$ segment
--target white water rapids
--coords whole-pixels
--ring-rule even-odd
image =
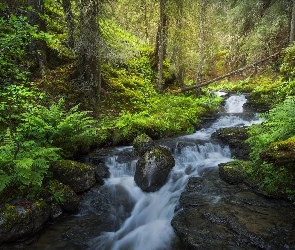
[[[135,171],[136,161],[132,161],[127,163],[119,163],[116,156],[109,157],[106,164],[109,168],[112,176],[104,182],[110,190],[116,186],[120,186],[126,190],[135,204],[130,216],[122,224],[119,230],[115,232],[106,232],[90,241],[88,249],[103,250],[169,250],[174,248],[171,245],[172,239],[175,237],[173,229],[170,223],[173,217],[175,208],[179,198],[186,185],[188,179],[192,176],[199,176],[201,171],[205,168],[212,167],[217,167],[219,163],[227,162],[231,160],[231,154],[228,147],[221,147],[220,145],[209,142],[211,134],[219,128],[250,125],[256,121],[247,121],[242,119],[238,114],[243,112],[243,105],[246,101],[245,95],[235,95],[228,98],[225,105],[225,114],[222,116],[208,128],[200,130],[190,135],[181,137],[177,139],[175,147],[179,149],[174,154],[176,164],[169,176],[169,180],[159,191],[152,193],[148,193],[142,192],[140,188],[136,186],[133,177]],[[117,150],[132,150],[132,148],[121,147]],[[202,141],[203,143],[195,143]],[[189,141],[189,143],[183,142]]]

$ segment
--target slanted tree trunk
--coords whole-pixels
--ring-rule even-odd
[[[291,1],[293,2],[292,11],[291,25],[290,34],[290,44],[294,42],[295,40],[295,0]]]
[[[38,31],[46,31],[46,22],[39,16],[44,14],[44,0],[28,0],[28,6],[32,8],[28,11],[28,20],[31,25],[37,25],[38,29]],[[47,46],[45,41],[35,39],[34,41],[33,39],[31,46],[31,50],[34,54],[36,62],[40,69],[41,74],[44,75],[47,67]]]
[[[80,78],[81,86],[84,90],[88,98],[90,105],[96,110],[98,106],[100,99],[100,91],[101,87],[100,74],[100,50],[99,46],[100,42],[100,36],[98,20],[98,0],[81,0],[80,25],[80,31],[79,52],[78,69],[80,74]]]
[[[73,14],[72,9],[71,0],[62,0],[62,4],[65,17],[67,23],[68,35],[68,45],[70,48],[74,48],[75,44],[74,32],[75,26]]]

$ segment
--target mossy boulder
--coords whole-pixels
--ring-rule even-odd
[[[163,147],[158,146],[154,146],[141,157],[138,161],[136,165],[136,170],[135,174],[134,179],[136,183],[143,191],[148,192],[153,192],[159,190],[167,181],[168,176],[175,164],[175,161],[173,157],[171,152],[167,149]]]
[[[0,243],[11,241],[16,241],[32,234],[39,230],[50,217],[51,211],[51,204],[44,200],[40,200],[32,202],[25,200],[20,200],[15,202],[12,204],[7,204],[1,205],[0,210]]]
[[[81,163],[69,160],[60,160],[51,165],[50,169],[53,173],[53,177],[58,180],[62,183],[71,187],[75,193],[86,191],[90,189],[96,182],[95,176],[95,172],[94,168],[86,164]]]
[[[151,137],[145,134],[142,134],[138,136],[133,140],[133,148],[135,155],[141,156],[143,155],[154,146],[155,146],[155,144]]]
[[[69,186],[62,183],[56,180],[55,180],[50,183],[48,187],[50,190],[52,194],[51,199],[54,204],[60,205],[60,206],[64,211],[69,212],[76,212],[78,209],[78,207],[80,199],[79,197]]]
[[[243,162],[235,161],[231,161],[233,162],[222,163],[218,165],[219,167],[219,174],[221,178],[222,179],[227,182],[231,184],[237,184],[242,183],[245,179],[247,175],[245,171],[245,169],[242,163]]]
[[[277,142],[272,143],[267,150],[266,150],[261,153],[260,154],[260,158],[265,161],[273,164],[279,166],[286,166],[292,167],[294,171],[295,169],[294,165],[295,161],[295,137],[292,137],[288,139],[283,141]]]

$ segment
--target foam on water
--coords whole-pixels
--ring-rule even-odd
[[[168,182],[158,191],[153,193],[148,193],[142,192],[140,188],[136,186],[133,177],[135,171],[136,161],[121,163],[117,162],[116,156],[110,156],[106,163],[109,168],[112,176],[106,182],[105,184],[111,191],[114,186],[119,185],[125,188],[130,196],[135,202],[131,215],[125,220],[118,231],[114,232],[106,232],[99,236],[93,239],[89,243],[89,249],[106,250],[121,250],[125,249],[132,250],[160,250],[171,249],[171,240],[175,236],[172,228],[170,222],[173,217],[175,208],[182,191],[183,191],[189,177],[194,176],[199,176],[200,171],[208,167],[217,167],[219,163],[231,161],[231,155],[228,147],[221,147],[220,145],[207,142],[202,145],[193,144],[181,147],[174,155],[176,164],[169,176]],[[245,96],[232,96],[226,102],[225,107],[227,114],[219,119],[208,128],[200,130],[191,135],[182,137],[181,139],[190,138],[201,140],[208,140],[213,132],[220,128],[237,126],[241,124],[245,125],[249,125],[253,122],[246,121],[231,113],[240,113],[244,111],[242,107],[246,100]],[[218,202],[219,197],[215,197],[214,202]]]

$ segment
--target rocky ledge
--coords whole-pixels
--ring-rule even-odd
[[[177,235],[186,249],[245,249],[249,250],[254,249],[295,249],[295,213],[294,208],[291,204],[281,200],[271,199],[252,192],[249,187],[242,183],[236,185],[232,185],[220,179],[218,169],[214,168],[209,168],[204,171],[201,177],[196,177],[190,178],[185,191],[182,193],[179,206],[171,223]]]

